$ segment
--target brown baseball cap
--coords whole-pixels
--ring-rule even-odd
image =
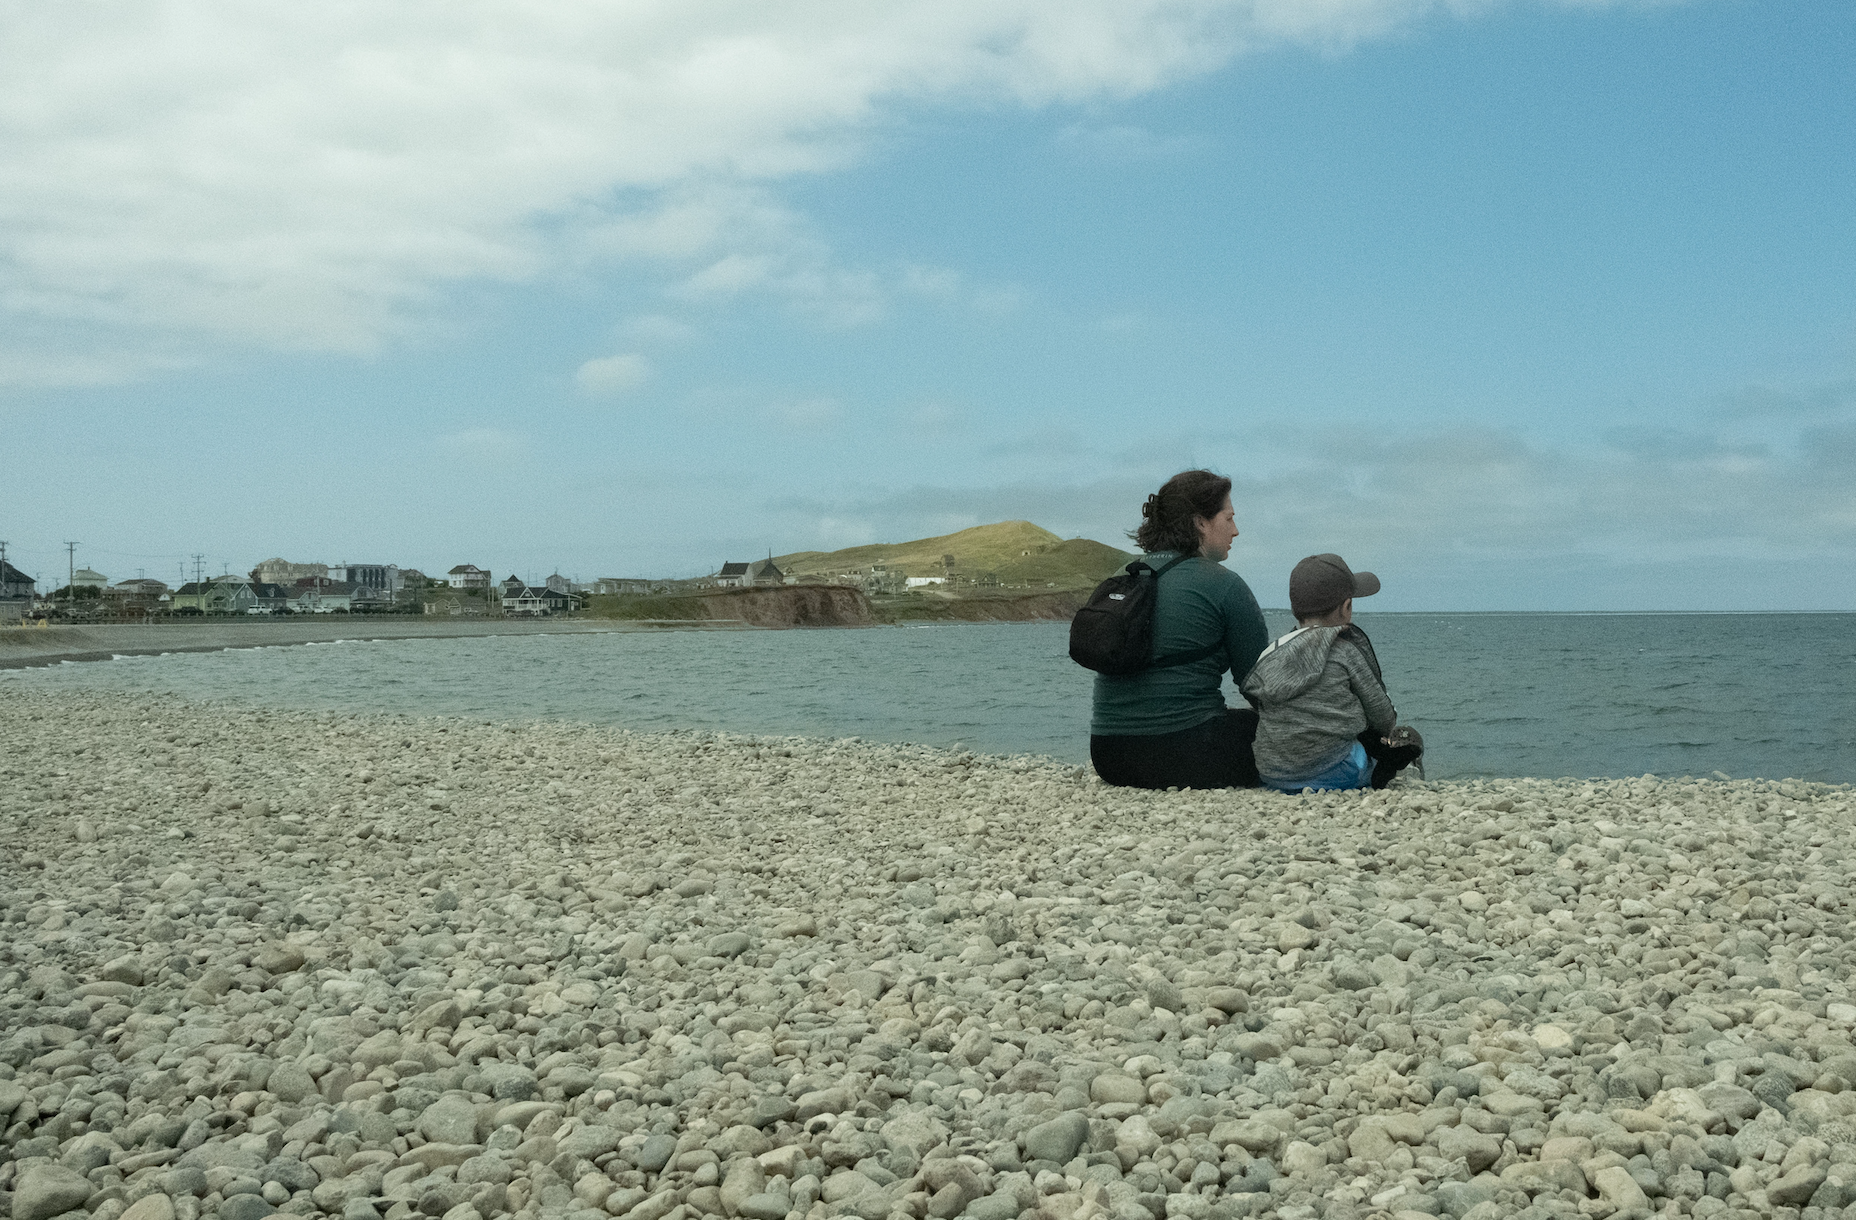
[[[1354,573],[1338,554],[1325,553],[1305,558],[1296,565],[1290,576],[1289,589],[1292,613],[1298,618],[1318,617],[1334,610],[1350,598],[1370,596],[1380,591],[1381,583],[1372,572]]]

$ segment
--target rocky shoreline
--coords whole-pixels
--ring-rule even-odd
[[[868,743],[222,710],[132,697],[20,693],[0,707],[0,1208],[19,1220],[254,1220],[276,1212],[357,1220],[528,1217],[1146,1220],[1711,1216],[1856,1217],[1856,1006],[1851,997],[1851,789],[1793,782],[1479,780],[1318,797],[1115,790],[1051,761]]]

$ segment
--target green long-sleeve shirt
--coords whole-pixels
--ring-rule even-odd
[[[1190,729],[1224,713],[1226,706],[1221,687],[1225,671],[1241,682],[1268,643],[1268,634],[1259,605],[1243,578],[1202,556],[1186,560],[1160,578],[1155,606],[1154,657],[1196,651],[1220,641],[1224,649],[1196,662],[1122,676],[1096,675],[1090,733],[1101,736],[1153,736]],[[1176,556],[1165,552],[1143,557],[1157,569]]]

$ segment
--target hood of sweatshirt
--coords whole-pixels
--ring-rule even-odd
[[[1253,696],[1265,705],[1282,704],[1305,692],[1319,680],[1334,649],[1346,629],[1343,625],[1301,629],[1278,639],[1262,654],[1241,685],[1243,693]]]

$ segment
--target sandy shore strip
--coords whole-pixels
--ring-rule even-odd
[[[48,666],[67,662],[106,660],[117,657],[322,643],[344,640],[418,639],[547,634],[601,633],[660,629],[662,625],[651,622],[558,619],[522,620],[411,616],[397,617],[302,616],[285,619],[228,619],[154,625],[121,625],[0,628],[0,669]],[[692,622],[675,626],[693,629],[727,629],[736,624]]]
[[[1141,793],[1102,787],[1085,770],[1046,761],[867,743],[214,709],[134,697],[26,693],[0,705],[0,1210],[19,1220],[252,1220],[276,1212],[357,1220],[490,1217],[1033,1220],[1856,1216],[1856,1047],[1852,1047],[1851,789],[1805,783],[1629,780],[1412,783],[1381,794]]]

